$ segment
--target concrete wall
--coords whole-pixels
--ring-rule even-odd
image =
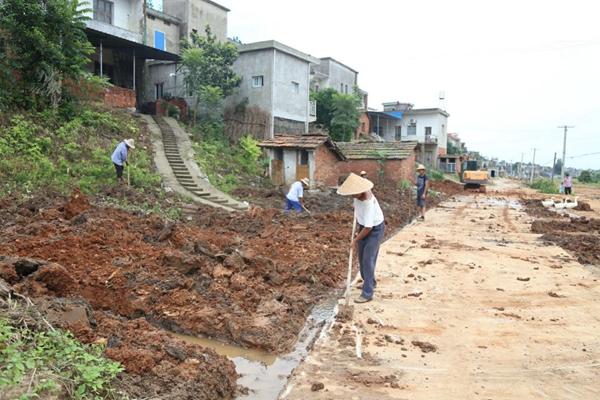
[[[340,64],[333,60],[325,58],[326,59],[321,59],[321,64],[313,66],[313,70],[318,71],[328,76],[327,78],[320,80],[315,80],[312,84],[312,88],[315,89],[315,85],[319,85],[319,90],[329,88],[333,88],[339,92],[351,94],[355,85],[357,85],[357,73]]]
[[[226,101],[226,107],[234,107],[247,97],[249,106],[255,106],[268,113],[273,119],[273,133],[306,133],[308,128],[309,114],[309,63],[283,52],[273,49],[264,49],[255,51],[243,52],[234,64],[233,69],[242,79],[241,83],[234,94],[228,97]],[[263,76],[264,87],[252,87],[252,76]],[[293,82],[298,82],[298,93],[294,88]]]
[[[182,37],[188,37],[194,28],[199,34],[203,34],[207,25],[210,25],[212,31],[216,36],[219,41],[227,41],[227,11],[209,2],[202,0],[166,0],[163,4],[163,11],[167,14],[178,17],[183,21],[182,28]]]
[[[236,90],[235,93],[227,98],[226,103],[226,107],[234,107],[246,98],[248,98],[250,106],[255,106],[272,116],[272,93],[273,87],[271,78],[273,69],[274,53],[274,49],[267,49],[267,50],[242,53],[233,65],[233,71],[242,78],[240,85]],[[260,87],[252,87],[252,76],[264,76],[264,86]]]
[[[307,123],[309,119],[309,63],[292,56],[286,53],[276,50],[275,53],[274,73],[272,78],[274,90],[273,97],[273,111],[274,117],[277,117]],[[298,92],[295,91],[293,82],[298,83]]]
[[[402,125],[402,140],[417,140],[422,143],[425,139],[425,127],[431,127],[431,136],[438,138],[438,147],[445,149],[447,148],[447,130],[448,118],[439,113],[421,114],[412,114],[408,112],[404,114],[404,115],[401,121],[395,123],[395,125]],[[409,136],[408,133],[408,126],[410,122],[410,119],[415,119],[417,125],[416,130],[417,134]]]
[[[149,16],[147,20],[147,45],[155,48],[154,33],[157,30],[165,33],[166,43],[166,48],[165,50],[171,53],[179,54],[180,46],[180,29],[179,25],[167,22],[159,18]]]

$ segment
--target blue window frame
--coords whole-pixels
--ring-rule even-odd
[[[155,30],[154,33],[154,47],[161,50],[166,51],[166,46],[165,33],[160,31]]]

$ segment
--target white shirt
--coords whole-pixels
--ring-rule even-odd
[[[299,199],[303,197],[303,185],[301,182],[297,181],[292,184],[288,193],[286,197],[291,201],[299,202]]]
[[[354,205],[357,222],[361,225],[366,228],[371,228],[377,226],[383,222],[384,222],[384,216],[382,211],[375,196],[371,195],[371,198],[363,201],[354,198]]]

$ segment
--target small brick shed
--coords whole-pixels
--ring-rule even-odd
[[[416,142],[355,142],[351,143],[333,142],[328,135],[312,134],[314,135],[278,135],[262,142],[258,145],[267,150],[270,162],[269,172],[274,185],[289,185],[295,181],[306,177],[310,179],[312,186],[318,185],[337,186],[339,178],[351,172],[358,173],[363,170],[367,172],[368,176],[371,180],[394,184],[404,179],[413,181],[415,170],[415,154]]]

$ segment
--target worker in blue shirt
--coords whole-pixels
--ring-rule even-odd
[[[112,154],[111,159],[115,167],[117,178],[121,184],[123,182],[123,172],[125,164],[127,164],[128,155],[129,149],[135,149],[134,139],[128,139],[119,143]]]

